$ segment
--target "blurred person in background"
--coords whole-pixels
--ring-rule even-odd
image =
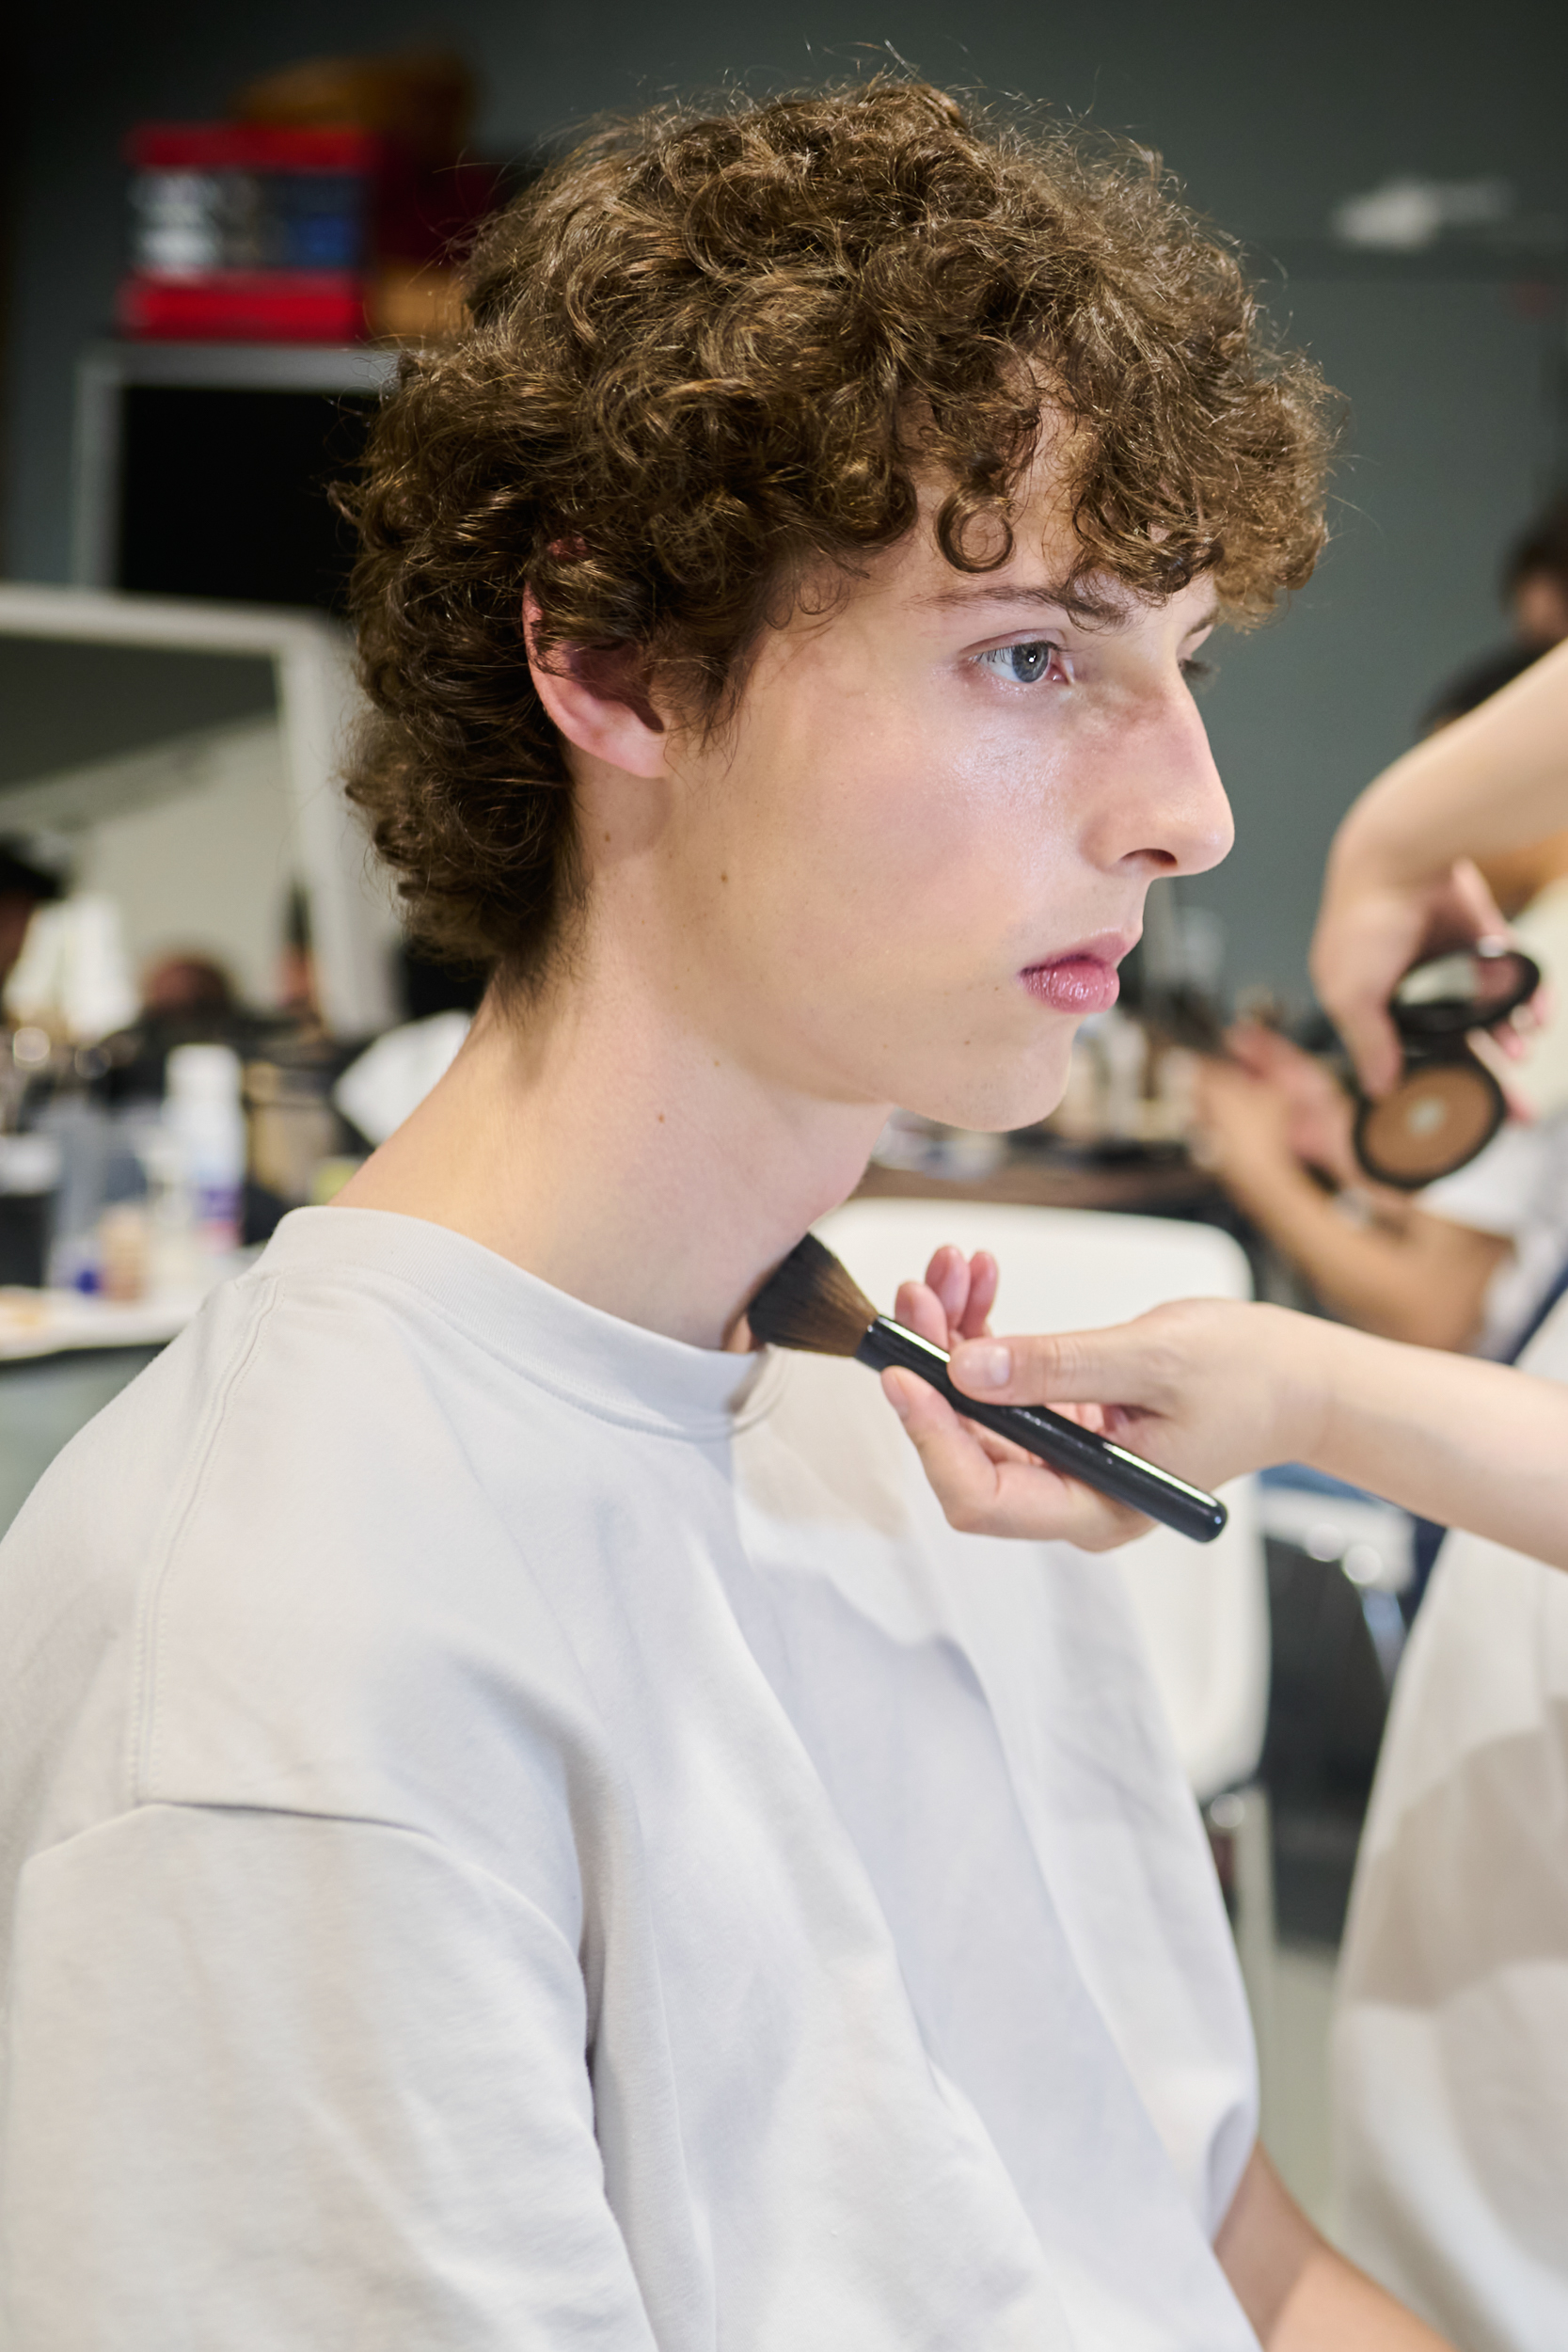
[[[232,975],[214,958],[198,949],[173,948],[159,951],[144,964],[138,982],[139,1008],[135,1022],[103,1041],[99,1053],[103,1067],[95,1085],[101,1099],[112,1105],[164,1098],[169,1053],[185,1044],[225,1044],[244,1057],[252,1050],[267,1021],[245,1004]]]
[[[1506,562],[1503,578],[1504,596],[1519,644],[1536,654],[1568,639],[1568,499],[1567,495],[1547,508],[1513,547]]]
[[[144,1011],[149,1015],[182,1018],[226,1017],[237,1009],[238,992],[227,969],[214,959],[198,952],[181,951],[164,954],[150,961],[143,972],[140,993]]]
[[[1568,996],[1559,990],[1548,1018],[1529,1038],[1527,1057],[1510,1070],[1508,1087],[1521,1110],[1467,1167],[1412,1196],[1377,1184],[1361,1169],[1352,1148],[1354,1100],[1328,1065],[1259,1024],[1241,1024],[1229,1033],[1230,1060],[1201,1064],[1196,1092],[1204,1157],[1231,1197],[1337,1316],[1372,1333],[1426,1345],[1504,1356],[1512,1352],[1568,1256]],[[1482,869],[1498,906],[1544,973],[1568,980],[1568,828],[1486,860]],[[1441,692],[1426,716],[1425,737],[1480,707],[1530,666],[1533,654],[1500,656],[1464,673]]]

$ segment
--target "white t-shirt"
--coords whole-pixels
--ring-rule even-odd
[[[1481,1327],[1474,1351],[1492,1358],[1510,1354],[1568,1259],[1568,1110],[1532,1124],[1510,1121],[1470,1165],[1420,1193],[1419,1206],[1449,1221],[1507,1239],[1513,1247],[1493,1273],[1484,1295]]]
[[[1568,1575],[1472,1535],[1446,1539],[1401,1667],[1363,1837],[1341,1963],[1333,2053],[1339,2238],[1347,2252],[1457,2343],[1476,2352],[1560,2352],[1568,2343]],[[1556,1307],[1522,1360],[1529,1373],[1568,1382],[1568,1300]]]
[[[1066,1549],[995,1546],[947,1529],[874,1381],[856,1365],[705,1354],[593,1311],[452,1233],[403,1216],[333,1208],[290,1216],[263,1258],[61,1455],[0,1549],[0,1646],[9,1683],[0,1737],[0,1899],[10,1936],[0,2167],[0,2266],[10,2352],[938,2352],[1243,2351],[1255,2342],[1210,2249],[1256,2136],[1251,2037],[1218,1889],[1113,1568]]]

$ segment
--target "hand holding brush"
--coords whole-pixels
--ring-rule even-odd
[[[952,1343],[948,1375],[954,1399],[898,1370],[882,1378],[947,1518],[962,1531],[1033,1539],[1064,1538],[1088,1550],[1110,1548],[1144,1531],[1148,1520],[996,1438],[972,1416],[987,1401],[1004,1407],[1076,1400],[1073,1409],[1094,1413],[1105,1437],[1205,1487],[1282,1461],[1297,1461],[1541,1561],[1568,1568],[1568,1387],[1510,1367],[1394,1342],[1269,1305],[1217,1299],[1175,1301],[1123,1325],[1063,1335],[992,1338],[973,1311],[974,1272],[989,1303],[995,1273],[945,1249],[933,1260],[925,1283],[905,1283],[897,1296],[899,1319]]]
[[[1101,1543],[1121,1541],[1136,1531],[1129,1515],[1142,1512],[1198,1542],[1211,1541],[1226,1526],[1226,1510],[1213,1497],[1078,1421],[1044,1406],[993,1402],[966,1395],[953,1386],[946,1349],[916,1329],[876,1311],[831,1251],[808,1233],[760,1289],[746,1311],[752,1337],[764,1343],[852,1358],[879,1372],[911,1373],[989,1433],[1123,1507],[1117,1534],[1100,1536]],[[891,1401],[901,1407],[901,1392],[884,1381]]]

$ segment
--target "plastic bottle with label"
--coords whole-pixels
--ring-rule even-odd
[[[238,1247],[246,1152],[246,1130],[242,1100],[242,1069],[238,1056],[226,1045],[198,1043],[179,1046],[168,1055],[165,1121],[178,1146],[195,1238],[201,1256],[210,1259],[225,1257]]]

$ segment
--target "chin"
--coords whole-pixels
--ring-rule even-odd
[[[941,1073],[927,1072],[895,1097],[907,1109],[945,1125],[982,1132],[1006,1132],[1037,1123],[1056,1108],[1066,1089],[1074,1032],[1067,1028],[1059,1041],[1053,1041],[1050,1053],[993,1058],[988,1067],[980,1062],[944,1069]]]

